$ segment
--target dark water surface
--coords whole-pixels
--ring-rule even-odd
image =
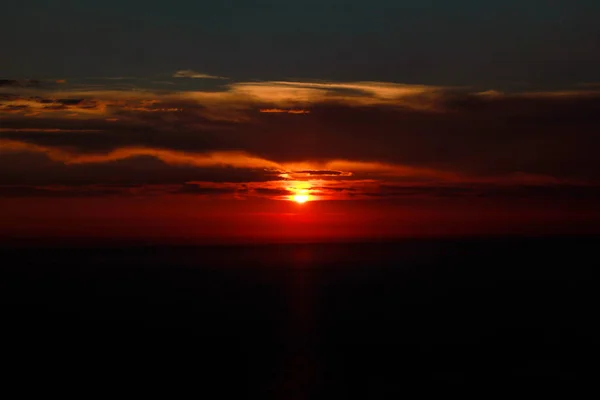
[[[597,342],[596,271],[600,238],[568,238],[407,240],[394,243],[325,244],[183,247],[37,248],[1,249],[2,364],[5,368],[3,379],[24,393],[34,389],[47,395],[74,392],[84,398],[91,394],[136,395],[149,392],[172,398],[178,393],[215,398],[309,399],[380,398],[474,393],[483,397],[500,392],[546,394],[564,390],[568,394],[596,385],[591,348]]]

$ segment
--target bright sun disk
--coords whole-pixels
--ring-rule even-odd
[[[294,201],[301,204],[304,203],[309,200],[309,196],[306,194],[298,194],[293,196],[293,201]]]

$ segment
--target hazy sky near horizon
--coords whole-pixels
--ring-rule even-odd
[[[180,2],[8,2],[0,19],[0,168],[0,236],[121,236],[309,238],[321,239],[402,235],[588,232],[598,230],[600,190],[600,23],[600,3],[593,1],[416,2],[374,0],[288,3],[264,1]]]

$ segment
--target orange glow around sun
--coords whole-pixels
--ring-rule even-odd
[[[309,196],[305,194],[298,194],[293,196],[293,200],[296,202],[301,204],[304,203],[309,200]]]
[[[304,188],[300,188],[294,187],[296,188],[291,188],[292,191],[296,193],[290,196],[290,201],[291,200],[299,204],[303,204],[311,199],[308,189]]]

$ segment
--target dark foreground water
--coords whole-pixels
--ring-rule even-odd
[[[424,397],[430,395],[474,394],[483,399],[497,393],[542,395],[562,391],[567,395],[595,386],[597,363],[590,350],[597,341],[595,297],[600,238],[548,238],[536,239],[405,240],[395,243],[193,247],[25,248],[0,250],[0,281],[3,382],[23,394],[33,390],[46,396],[73,393],[85,398],[92,394],[141,396],[150,393],[169,398],[186,396],[218,398],[315,399]]]

